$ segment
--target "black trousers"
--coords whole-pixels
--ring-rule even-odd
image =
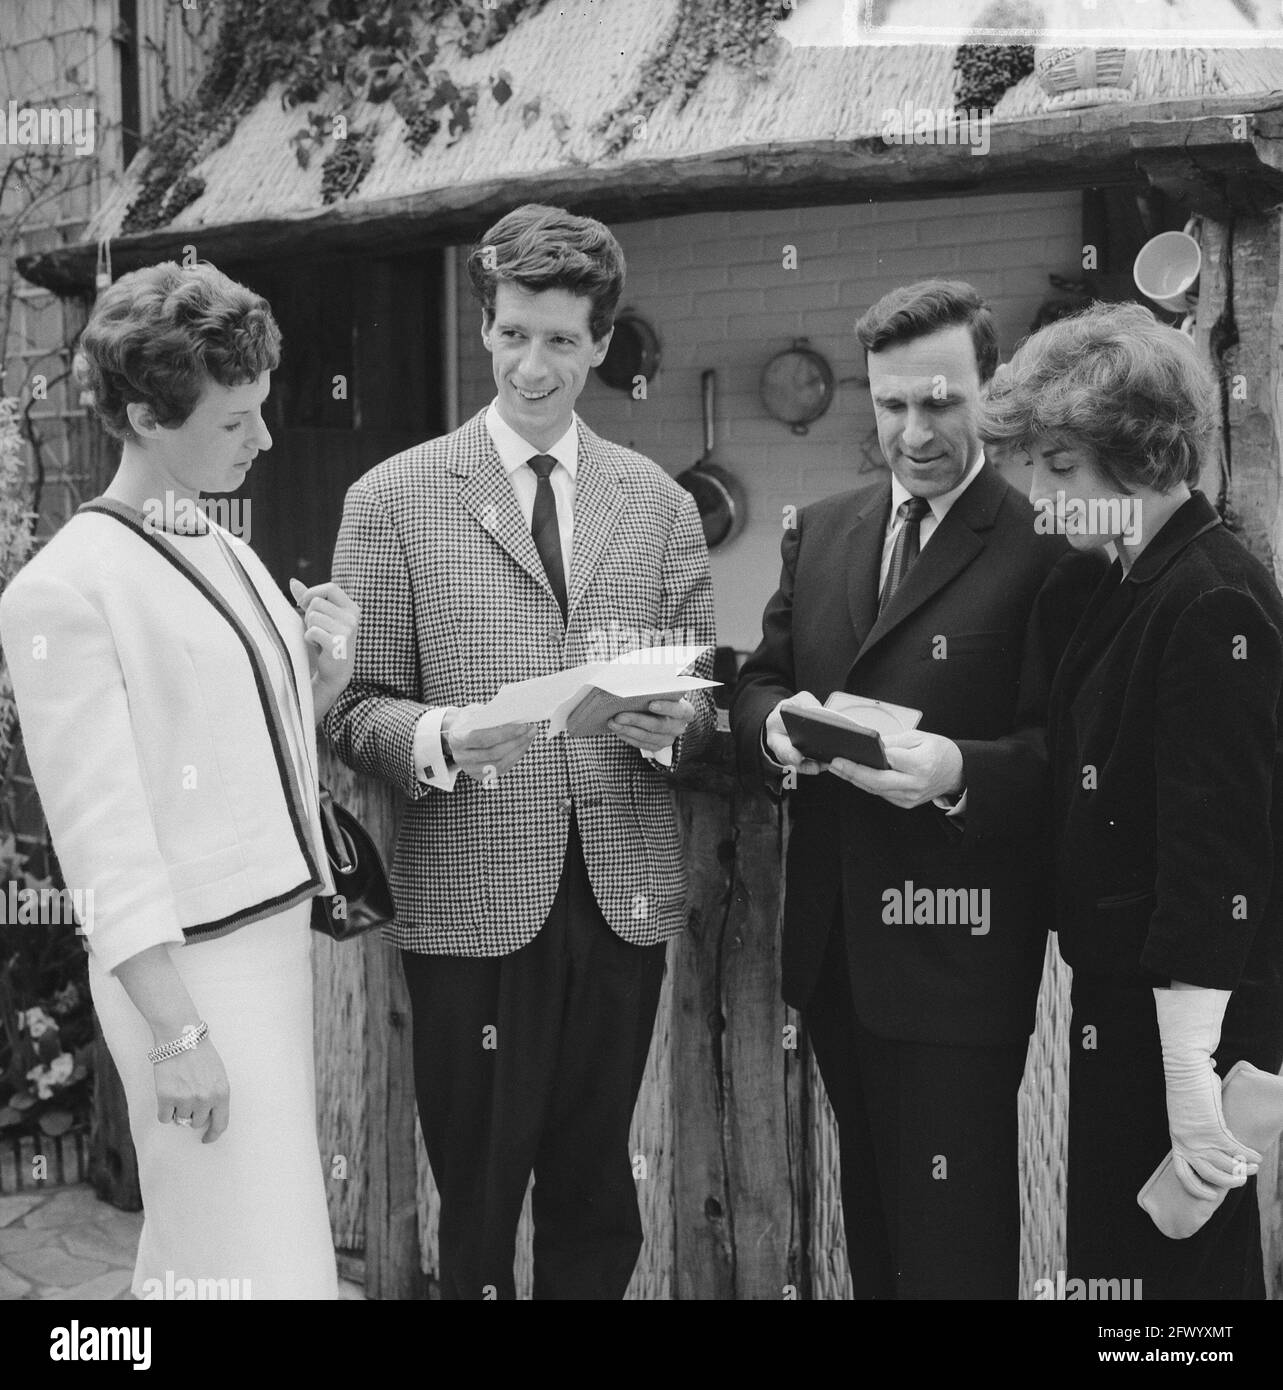
[[[1020,1225],[1019,1212],[1017,1099],[1028,1045],[949,1046],[889,1040],[868,1032],[856,1017],[848,971],[844,924],[839,920],[831,931],[820,979],[803,1019],[838,1123],[843,1213],[849,1266],[855,1299],[1015,1299],[1018,1294]]]
[[[439,1253],[443,1299],[513,1298],[515,1235],[529,1178],[534,1172],[534,1298],[587,1300],[622,1298],[641,1249],[642,1231],[627,1139],[644,1070],[663,976],[665,946],[636,947],[615,936],[597,906],[573,821],[561,881],[546,923],[533,941],[508,957],[468,958],[401,952],[412,1008],[416,1096],[427,1152],[441,1198]]]
[[[1171,1147],[1159,1032],[1151,985],[1073,970],[1070,1069],[1067,1238],[1067,1277],[1089,1281],[1128,1281],[1132,1299],[1153,1300],[1194,1299],[1261,1300],[1265,1292],[1256,1178],[1229,1193],[1204,1228],[1185,1240],[1163,1237],[1135,1198]],[[1217,1053],[1218,1070],[1223,1077],[1236,1056]]]

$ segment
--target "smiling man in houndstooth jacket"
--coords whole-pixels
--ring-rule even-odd
[[[355,770],[392,781],[409,797],[391,873],[399,914],[394,932],[412,1001],[416,1090],[425,1143],[441,1197],[440,1272],[445,1298],[512,1297],[515,1232],[530,1173],[534,1172],[535,1298],[622,1298],[641,1247],[641,1229],[627,1140],[653,1027],[668,939],[684,925],[685,881],[668,778],[709,740],[715,715],[706,691],[614,719],[609,736],[545,740],[536,725],[486,729],[478,710],[502,685],[596,660],[620,629],[650,630],[649,643],[714,643],[713,607],[706,546],[693,500],[650,460],[596,436],[573,411],[590,369],[604,360],[625,272],[621,247],[603,224],[553,208],[527,204],[489,229],[468,260],[497,390],[495,401],[454,432],[383,461],[349,490],[334,559],[333,577],[361,606],[355,676],[324,724],[337,753]]]

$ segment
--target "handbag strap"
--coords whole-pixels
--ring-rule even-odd
[[[357,854],[350,837],[339,822],[333,797],[328,788],[322,784],[319,788],[319,803],[327,850],[334,868],[338,873],[346,875],[354,872],[357,866]]]

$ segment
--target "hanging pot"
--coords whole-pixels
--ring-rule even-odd
[[[692,495],[698,508],[707,545],[710,550],[728,542],[742,529],[746,519],[746,502],[742,484],[725,469],[711,462],[714,445],[715,371],[711,369],[702,372],[701,388],[704,446],[703,454],[692,467],[677,476],[676,481]]]
[[[630,310],[623,310],[616,316],[612,338],[604,361],[595,369],[599,378],[609,387],[632,392],[638,376],[648,383],[657,372],[660,361],[660,344],[657,334],[649,322]]]
[[[832,403],[835,381],[831,367],[823,355],[807,346],[807,338],[799,338],[787,349],[773,356],[763,368],[759,388],[761,402],[772,417],[790,425],[795,434],[806,435],[810,423],[824,414]]]

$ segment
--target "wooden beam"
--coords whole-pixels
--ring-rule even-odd
[[[377,246],[386,255],[473,240],[499,214],[526,200],[552,202],[616,222],[706,210],[735,210],[1134,183],[1152,168],[1156,179],[1171,179],[1176,167],[1190,189],[1209,188],[1208,204],[1256,212],[1283,202],[1283,101],[1254,110],[1262,98],[1225,97],[1057,113],[992,125],[989,151],[980,156],[964,145],[888,145],[879,135],[855,140],[811,140],[728,147],[688,156],[551,168],[521,177],[493,178],[376,201],[352,201],[294,216],[179,230],[169,228],[112,241],[113,263],[118,272],[178,256],[191,244],[203,258],[261,260],[300,253],[345,255]],[[28,280],[63,294],[85,292],[92,283],[97,248],[84,244],[20,258],[19,269]]]

